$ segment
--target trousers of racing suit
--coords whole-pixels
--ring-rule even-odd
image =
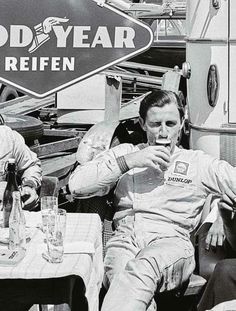
[[[105,271],[107,279],[110,285],[109,290],[105,297],[101,311],[106,311],[111,310],[116,311],[120,310],[129,311],[154,310],[153,304],[149,305],[157,289],[161,292],[167,290],[169,290],[180,287],[183,282],[189,278],[193,271],[195,266],[193,245],[189,240],[178,237],[166,237],[152,233],[146,234],[136,227],[134,220],[135,216],[127,216],[116,224],[116,234],[107,242],[107,250],[105,260]],[[135,234],[135,229],[137,229],[140,234]]]

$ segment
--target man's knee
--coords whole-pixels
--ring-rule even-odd
[[[115,275],[116,275],[123,272],[125,269],[125,267],[130,258],[125,254],[124,253],[119,256],[118,255],[115,251],[114,255],[112,252],[108,252],[110,253],[106,255],[104,263],[104,270],[105,274],[104,281],[107,287],[109,286]]]
[[[148,283],[153,286],[153,285],[156,286],[161,277],[160,273],[159,268],[155,259],[155,258],[151,257],[149,258],[136,258],[132,260],[131,260],[127,263],[125,268],[126,272],[130,273],[138,279],[142,280],[142,282]]]
[[[116,258],[113,256],[108,256],[110,257],[105,257],[104,268],[104,277],[103,281],[105,288],[108,288],[115,274],[119,272],[118,271],[117,267],[119,267],[120,266],[116,264]]]

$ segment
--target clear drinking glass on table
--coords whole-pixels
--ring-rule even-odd
[[[41,206],[42,224],[42,229],[45,234],[46,232],[46,231],[48,220],[49,215],[50,211],[57,211],[58,209],[58,201],[57,197],[53,196],[45,196],[41,198]],[[52,215],[51,216],[52,218]]]
[[[66,211],[63,209],[59,209],[56,211],[51,210],[48,215],[48,219],[46,232],[46,236],[48,255],[49,259],[51,263],[58,263],[62,262],[63,258],[64,250],[64,240],[66,228]]]

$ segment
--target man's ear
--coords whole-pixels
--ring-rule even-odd
[[[146,132],[146,127],[145,122],[140,116],[139,119],[139,123],[142,129]]]
[[[186,119],[185,118],[184,116],[181,120],[181,124],[180,128],[181,132],[185,124]]]
[[[182,134],[182,130],[184,127],[185,123],[185,119],[184,116],[181,120],[181,122],[178,135],[179,137],[178,141],[179,140],[180,141]]]

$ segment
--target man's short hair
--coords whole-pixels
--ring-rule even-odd
[[[139,115],[145,122],[148,110],[152,107],[162,107],[166,105],[167,104],[175,103],[178,109],[181,121],[184,117],[184,108],[182,102],[179,97],[178,95],[171,91],[161,90],[155,90],[150,93],[141,101],[139,111]]]

